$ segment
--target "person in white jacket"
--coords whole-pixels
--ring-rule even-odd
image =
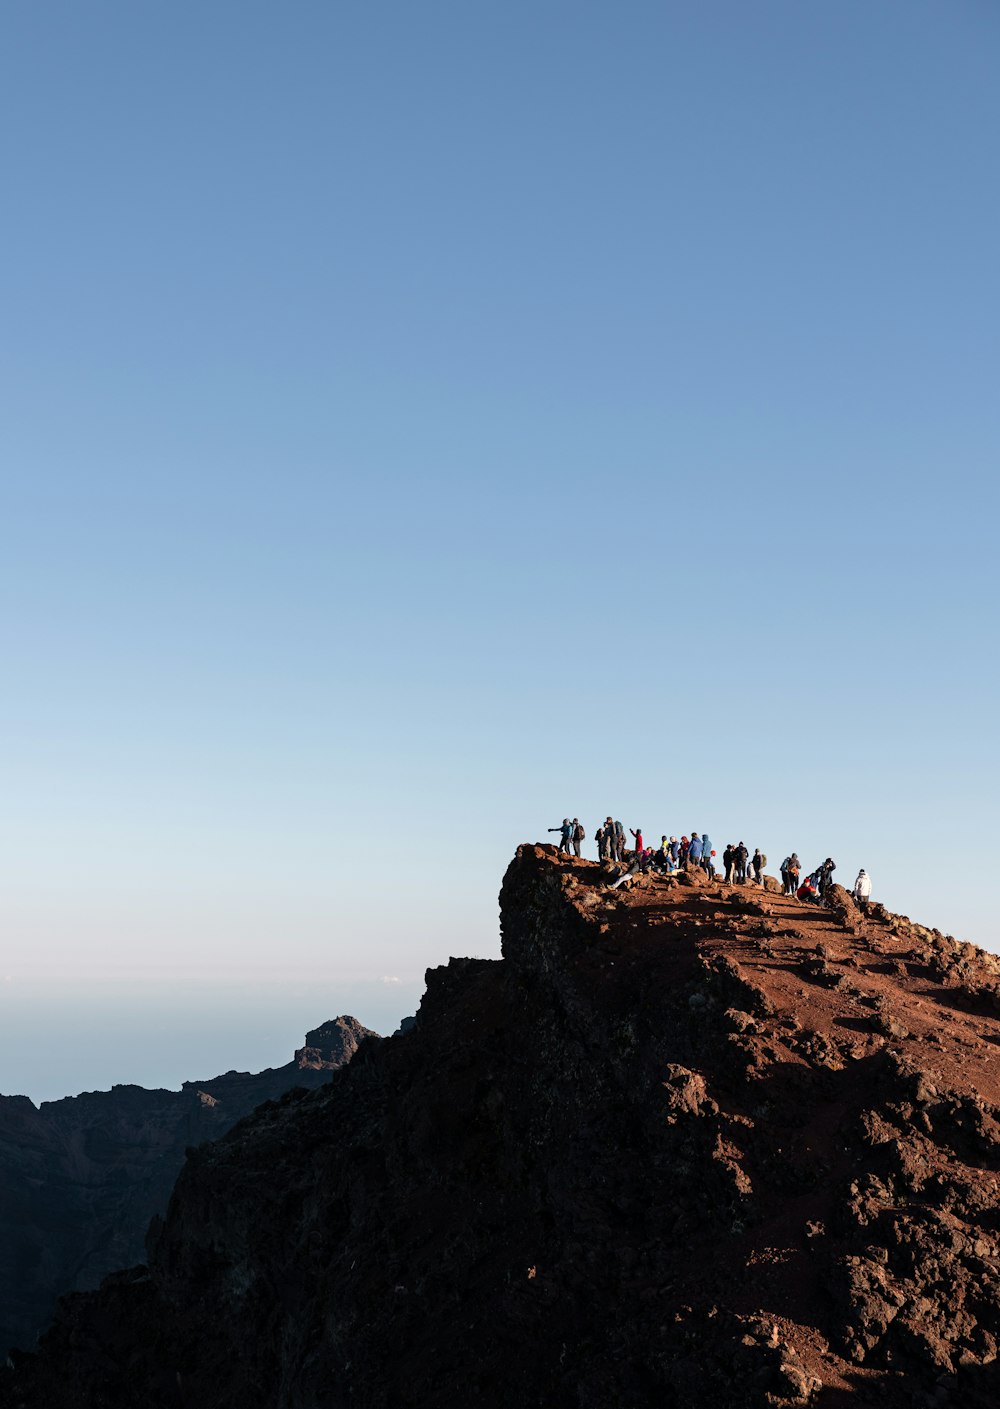
[[[856,900],[862,909],[866,908],[871,894],[871,882],[870,878],[865,870],[861,869],[856,880],[853,893]]]

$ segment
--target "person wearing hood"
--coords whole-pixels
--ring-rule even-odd
[[[688,861],[690,866],[699,867],[701,864],[703,852],[701,836],[696,833],[692,833],[688,851]]]
[[[861,869],[856,880],[853,892],[855,900],[862,909],[866,909],[871,895],[871,883],[870,878],[865,870]]]
[[[702,864],[710,881],[714,880],[715,874],[714,854],[708,834],[702,834],[701,840],[702,844]]]
[[[780,869],[783,886],[783,895],[794,895],[798,884],[798,870],[797,859],[793,852],[782,861]]]
[[[735,849],[736,877],[737,882],[741,884],[745,884],[747,877],[747,864],[749,857],[748,847],[741,841]]]
[[[571,845],[573,838],[574,830],[574,826],[568,818],[564,818],[561,826],[546,829],[550,832],[561,832],[561,838],[558,850],[559,854],[565,853],[568,857],[571,853]]]

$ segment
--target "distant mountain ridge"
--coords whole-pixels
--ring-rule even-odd
[[[0,1096],[0,1353],[12,1345],[30,1346],[48,1323],[59,1294],[96,1288],[107,1273],[143,1259],[145,1235],[153,1217],[164,1213],[187,1148],[218,1138],[258,1106],[297,1087],[314,1088],[329,1080],[332,1072],[348,1062],[363,1039],[378,1037],[351,1016],[340,1016],[307,1033],[292,1062],[254,1074],[232,1071],[207,1080],[185,1082],[179,1091],[124,1085],[35,1105],[27,1096]]]

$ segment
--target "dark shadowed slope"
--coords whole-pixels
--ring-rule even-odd
[[[187,1147],[217,1138],[262,1102],[276,1098],[292,1087],[315,1087],[329,1080],[331,1071],[348,1061],[362,1038],[373,1035],[353,1018],[340,1017],[311,1032],[291,1063],[256,1074],[231,1072],[206,1081],[185,1083],[180,1092],[121,1086],[35,1106],[24,1096],[0,1097],[0,1350],[12,1345],[30,1346],[51,1318],[57,1297],[66,1291],[95,1288],[109,1272],[143,1259],[145,1234],[153,1216],[164,1213]]]
[[[760,892],[651,878],[612,896],[596,863],[557,863],[551,848],[521,847],[502,890],[503,961],[457,960],[431,973],[415,1030],[380,1044],[366,1044],[326,1088],[271,1104],[187,1161],[148,1267],[111,1278],[100,1293],[68,1299],[41,1350],[0,1383],[0,1404],[30,1409],[136,1405],[224,1409],[343,1409],[465,1405],[629,1409],[651,1406],[992,1406],[998,1391],[998,993],[996,960],[880,910],[862,919],[842,890],[828,912]]]

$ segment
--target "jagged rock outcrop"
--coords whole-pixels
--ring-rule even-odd
[[[144,1239],[152,1217],[163,1214],[187,1148],[219,1137],[262,1102],[279,1097],[293,1087],[315,1087],[329,1080],[331,1072],[349,1060],[361,1040],[374,1035],[352,1017],[340,1017],[307,1034],[304,1046],[287,1065],[255,1074],[230,1072],[206,1081],[185,1083],[179,1092],[127,1085],[35,1105],[26,1096],[0,1097],[0,1351],[12,1345],[30,1347],[52,1317],[57,1297],[65,1292],[96,1288],[107,1274],[144,1258]]]
[[[0,1380],[3,1409],[96,1409],[96,1405],[215,1409],[450,1409],[457,1404],[594,1409],[863,1405],[889,1409],[992,1405],[1000,1388],[1000,1224],[996,1210],[1000,1142],[999,1019],[966,996],[994,971],[991,957],[883,912],[818,908],[748,887],[673,885],[648,875],[613,893],[596,863],[557,860],[552,848],[520,847],[501,891],[503,960],[457,960],[431,972],[416,1024],[404,1035],[362,1047],[322,1090],[286,1095],[189,1157],[145,1266],[115,1276],[96,1294],[68,1298],[40,1349]]]

